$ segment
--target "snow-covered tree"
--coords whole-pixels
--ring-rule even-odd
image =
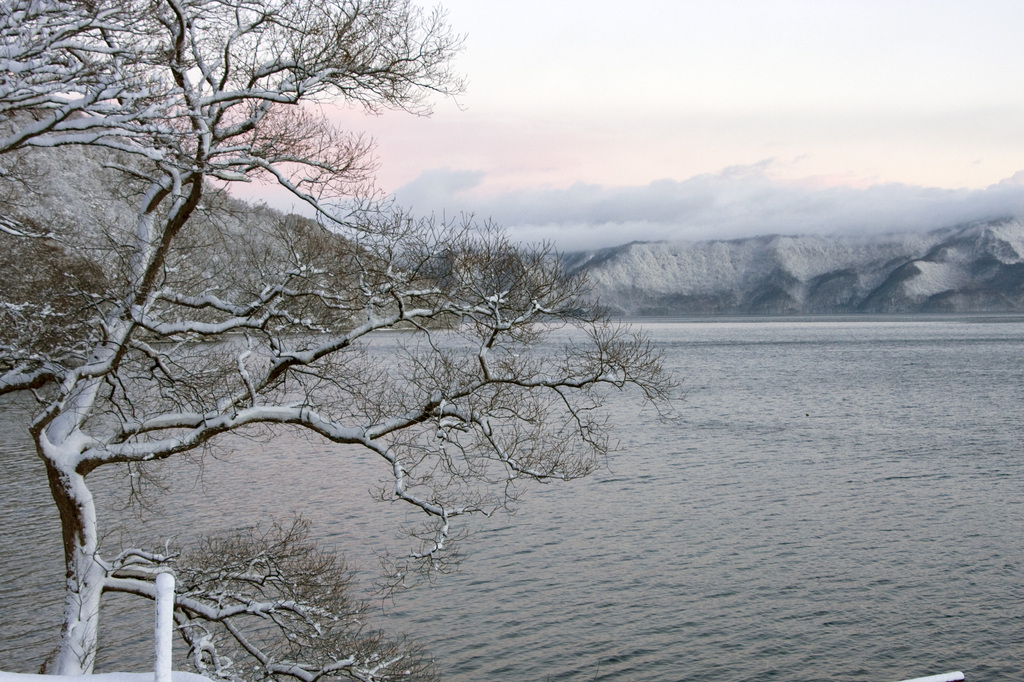
[[[205,536],[186,553],[147,553],[132,549],[119,555],[105,589],[154,599],[156,590],[151,578],[153,566],[173,567],[177,577],[174,623],[189,648],[189,657],[196,670],[213,679],[239,680],[286,679],[309,682],[322,678],[347,677],[361,680],[436,679],[435,663],[417,646],[402,639],[393,639],[366,627],[368,604],[352,598],[353,571],[335,554],[309,538],[309,522],[297,517],[289,526],[275,523],[269,528],[251,527],[229,537]]]
[[[3,283],[0,287],[0,394],[25,393],[39,405],[28,428],[45,468],[62,523],[67,579],[62,633],[51,672],[88,673],[93,669],[101,596],[106,590],[153,596],[153,578],[173,558],[133,549],[103,557],[88,474],[105,465],[134,467],[198,450],[224,435],[277,427],[305,430],[335,443],[360,445],[376,454],[391,478],[383,496],[411,504],[431,519],[415,551],[391,567],[396,582],[413,569],[441,570],[448,558],[451,524],[462,515],[491,512],[509,505],[521,480],[576,477],[590,473],[609,449],[601,407],[603,389],[636,386],[646,397],[661,398],[668,387],[657,356],[643,338],[592,313],[584,281],[566,274],[548,247],[521,248],[487,225],[419,220],[365,197],[373,165],[367,140],[332,127],[316,104],[328,100],[424,113],[431,93],[452,94],[462,87],[448,66],[459,45],[440,12],[424,13],[403,0],[4,0],[0,5],[0,158],[3,182],[32,188],[33,178],[18,175],[25,154],[60,154],[56,147],[87,148],[135,209],[94,225],[35,214],[0,194]],[[249,560],[268,553],[241,541],[212,549],[239,564],[231,569],[179,567],[189,589],[177,598],[178,622],[199,667],[211,675],[240,676],[198,621],[221,624],[259,677],[389,679],[405,671],[402,653],[363,656],[365,638],[340,638],[275,654],[232,624],[238,613],[303,624],[307,644],[321,635],[313,614],[330,596],[234,590],[280,567]],[[317,212],[318,222],[255,210],[245,222],[229,219],[235,205],[218,188],[251,180],[276,182]],[[366,358],[365,341],[380,330],[405,330],[404,352],[383,362]],[[284,532],[258,540],[278,548],[298,541]],[[204,595],[236,594],[230,603]],[[98,181],[97,173],[70,184]]]

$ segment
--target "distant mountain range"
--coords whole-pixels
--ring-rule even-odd
[[[1019,217],[936,230],[928,233],[876,236],[769,236],[741,239],[678,243],[633,243],[606,249],[565,254],[566,263],[574,271],[587,271],[602,303],[618,315],[641,316],[736,314],[765,315],[863,313],[923,313],[1024,312],[1024,222]]]
[[[588,272],[600,301],[614,313],[629,316],[748,314],[752,315],[949,312],[1024,312],[1024,218],[1011,218],[946,228],[930,232],[879,236],[774,236],[694,242],[637,242],[605,249],[564,254],[569,268]],[[104,167],[104,163],[125,163],[115,152],[67,147],[33,152],[18,162],[25,183],[9,183],[0,190],[0,236],[22,232],[63,235],[63,241],[81,247],[113,229],[133,229],[135,208],[125,195],[131,192],[122,176]],[[211,194],[203,210],[233,230],[247,230],[274,218],[275,211]]]

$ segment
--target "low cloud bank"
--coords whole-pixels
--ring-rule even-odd
[[[551,240],[562,250],[599,248],[639,240],[694,240],[738,238],[768,234],[869,234],[924,231],[970,222],[1024,214],[1024,172],[984,189],[943,189],[900,184],[884,184],[867,187],[815,187],[807,183],[777,181],[766,176],[768,163],[737,167],[680,181],[660,180],[645,186],[609,187],[579,183],[566,189],[527,189],[489,195],[480,190],[486,175],[477,171],[443,169],[428,171],[396,192],[398,202],[419,214],[471,212],[504,225],[514,238],[526,241]]]

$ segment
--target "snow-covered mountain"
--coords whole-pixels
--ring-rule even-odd
[[[732,240],[638,243],[564,255],[569,267],[588,272],[601,302],[620,315],[761,314],[802,314],[864,312],[1024,312],[1024,217],[948,228],[926,233],[879,236],[769,236]],[[16,163],[23,181],[0,186],[0,237],[22,231],[53,234],[91,254],[88,244],[115,229],[133,230],[135,206],[130,199],[134,188],[105,164],[126,162],[113,152],[70,148],[35,150]],[[251,230],[262,223],[281,219],[275,211],[211,193],[202,212],[230,233]],[[10,239],[0,244],[0,272],[22,258]]]
[[[803,314],[869,312],[997,312],[1024,311],[1024,219],[1012,218],[916,234],[850,237],[802,236],[768,236],[744,239],[680,243],[634,243],[608,249],[567,254],[566,260],[571,269],[587,271],[602,302],[615,313],[629,315],[743,314]]]

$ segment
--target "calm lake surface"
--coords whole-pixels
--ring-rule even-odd
[[[531,488],[515,517],[473,520],[462,570],[382,603],[376,626],[409,633],[426,645],[451,680],[767,680],[890,681],[962,669],[970,682],[1020,681],[1024,671],[1024,317],[930,317],[642,322],[680,381],[685,397],[666,420],[637,405],[635,396],[616,397],[621,447],[604,469],[584,481]],[[372,503],[368,492],[383,471],[368,455],[288,435],[263,443],[243,441],[202,468],[178,462],[163,469],[171,490],[139,521],[124,506],[123,480],[113,476],[94,482],[112,545],[129,532],[149,539],[150,547],[171,534],[184,541],[200,531],[232,529],[265,518],[301,513],[314,521],[314,532],[362,567],[368,589],[377,570],[374,549],[406,547],[397,531],[406,510]],[[0,669],[34,673],[56,637],[62,569],[59,530],[42,469],[18,428],[19,407],[5,402],[0,431]],[[149,604],[134,626],[128,602],[113,601],[107,612],[99,670],[149,667]]]

